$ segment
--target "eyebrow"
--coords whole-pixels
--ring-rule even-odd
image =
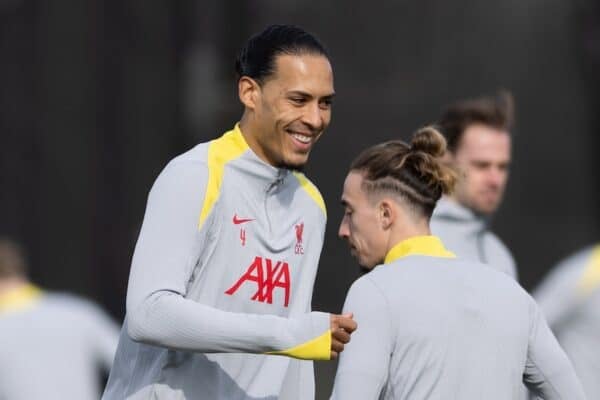
[[[293,90],[288,92],[288,95],[297,95],[309,98],[313,98],[314,96],[309,93],[299,90]],[[333,93],[323,96],[319,97],[321,98],[330,100],[334,98],[336,94],[334,91]]]

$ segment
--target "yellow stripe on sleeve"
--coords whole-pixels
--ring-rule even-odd
[[[331,330],[327,330],[324,334],[302,344],[286,350],[265,353],[272,355],[281,355],[306,360],[330,360],[331,352]]]
[[[298,180],[301,186],[315,202],[322,210],[326,217],[327,216],[327,212],[325,203],[319,191],[314,184],[307,179],[304,174],[301,173],[294,170],[293,174]]]
[[[199,219],[198,229],[200,229],[211,211],[219,196],[224,172],[225,165],[232,160],[238,157],[249,148],[243,137],[238,124],[236,124],[233,130],[229,131],[219,138],[211,142],[208,149],[208,179],[205,196]]]

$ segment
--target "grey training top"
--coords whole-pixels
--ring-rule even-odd
[[[0,400],[97,400],[101,392],[101,370],[108,371],[113,360],[118,338],[118,327],[105,313],[92,303],[70,295],[46,293],[31,287],[24,287],[6,297],[13,297],[5,308],[0,297]]]
[[[343,312],[353,312],[358,328],[340,358],[332,399],[459,400],[504,400],[517,398],[521,394],[522,382],[544,399],[580,400],[585,398],[578,380],[569,361],[552,334],[533,299],[512,279],[482,264],[462,260],[421,255],[417,252],[406,251],[405,256],[382,266],[355,281],[347,296]]]
[[[582,250],[564,260],[557,265],[536,289],[533,294],[559,342],[571,360],[589,399],[600,399],[600,244]]]
[[[461,258],[486,264],[497,270],[505,273],[517,280],[518,276],[516,265],[511,253],[495,234],[488,229],[488,221],[483,217],[477,215],[471,210],[446,197],[442,197],[434,210],[430,223],[433,234],[439,236],[448,248]]]
[[[149,195],[143,224],[133,258],[127,296],[127,314],[115,361],[103,399],[108,400],[139,399],[211,399],[309,399],[314,397],[314,379],[312,362],[263,353],[275,353],[303,359],[329,359],[331,342],[329,314],[311,311],[311,297],[325,229],[326,217],[324,203],[317,189],[301,174],[272,167],[261,160],[250,150],[237,126],[217,140],[201,144],[170,162],[157,179]]]

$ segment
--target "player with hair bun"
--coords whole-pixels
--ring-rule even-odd
[[[359,327],[340,357],[332,399],[421,399],[502,400],[518,398],[522,382],[544,399],[585,399],[582,389],[570,363],[553,336],[533,299],[509,276],[479,263],[460,259],[448,251],[440,239],[430,234],[429,221],[439,197],[452,192],[456,175],[440,159],[446,148],[445,138],[433,128],[424,128],[416,132],[410,145],[400,141],[391,141],[368,148],[352,163],[344,184],[342,200],[345,210],[338,235],[348,242],[352,254],[367,273],[352,284],[343,309],[352,311]]]

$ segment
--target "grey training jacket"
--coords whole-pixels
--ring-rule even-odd
[[[302,360],[329,359],[330,353],[329,313],[311,312],[311,297],[325,229],[326,217],[324,203],[318,191],[302,174],[275,168],[261,161],[249,148],[237,126],[217,140],[201,144],[170,162],[157,179],[149,195],[143,224],[133,258],[127,296],[127,314],[115,361],[103,400],[142,399],[178,400],[219,399],[310,399],[314,397],[314,382],[312,362]]]

